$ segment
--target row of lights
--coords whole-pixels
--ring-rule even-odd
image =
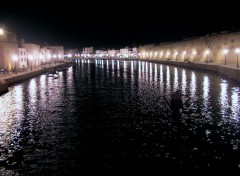
[[[236,48],[235,51],[236,54],[237,52],[237,68],[239,67],[238,60],[238,54],[240,53],[240,49],[238,48]],[[223,49],[223,53],[225,54],[225,66],[226,64],[226,57],[229,52],[229,50],[227,49]],[[139,56],[143,55],[141,56],[145,57],[145,54],[148,58],[148,52],[144,53],[146,52],[143,52],[138,54]],[[210,50],[205,50],[205,52],[204,52],[207,57],[208,57],[209,54],[210,54]],[[193,57],[194,55],[195,57],[197,53],[194,49],[192,52]],[[168,50],[166,53],[166,57],[168,58],[170,54],[170,53]],[[183,58],[187,53],[186,51],[183,51],[182,54]],[[175,51],[174,54],[175,57],[179,54],[178,51]],[[163,51],[160,52],[160,57],[164,56],[163,55]],[[149,53],[150,57],[152,57],[152,52]],[[157,56],[157,52],[155,52],[155,57]],[[207,58],[206,62],[208,63],[208,58]],[[177,62],[177,57],[176,60]]]

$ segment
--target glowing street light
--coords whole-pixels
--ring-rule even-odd
[[[228,49],[224,49],[223,51],[225,55],[225,67],[226,65],[226,57],[229,51]]]
[[[176,62],[177,60],[178,51],[175,51],[174,56],[175,54]]]
[[[167,60],[170,54],[169,50],[166,54]]]
[[[238,47],[235,51],[237,54],[237,69],[239,67],[238,58],[238,57],[240,50]]]
[[[15,62],[15,69],[17,75],[16,61],[17,63],[17,56],[16,55],[12,55],[12,58]]]
[[[162,61],[163,52],[162,50],[160,53],[160,57]]]
[[[185,52],[184,50],[182,54],[183,56],[183,60],[185,61],[186,50]]]
[[[205,53],[207,57],[206,62],[208,65],[208,56],[210,52],[209,50],[206,50]]]
[[[4,31],[1,27],[0,29],[0,35],[3,35],[4,33]]]
[[[237,69],[238,67],[238,54],[240,51],[240,49],[238,47],[235,51],[237,54]]]
[[[32,70],[32,55],[28,55],[28,57],[31,62],[31,72]]]
[[[196,51],[194,50],[193,49],[192,53],[194,57],[193,58],[193,63],[195,61]]]

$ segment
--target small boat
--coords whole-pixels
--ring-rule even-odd
[[[55,70],[50,70],[48,73],[49,78],[50,77],[54,77],[53,76],[58,74],[59,73]]]

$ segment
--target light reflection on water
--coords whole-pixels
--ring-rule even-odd
[[[77,67],[71,67],[66,71],[58,73],[59,77],[55,79],[46,75],[42,75],[11,87],[9,93],[0,96],[0,166],[8,171],[24,174],[34,173],[38,174],[51,173],[76,173],[79,167],[121,167],[162,164],[163,166],[182,167],[230,167],[236,167],[240,164],[239,147],[239,119],[240,89],[238,84],[214,74],[152,63],[136,61],[102,60],[91,61],[82,59]],[[183,93],[182,99],[184,103],[178,117],[171,116],[172,111],[166,101],[170,102],[171,94],[179,89]]]

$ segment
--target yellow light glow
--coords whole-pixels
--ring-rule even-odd
[[[224,54],[226,54],[230,51],[227,49],[225,49],[223,50]]]
[[[238,49],[237,47],[235,50],[236,53],[239,53],[240,51],[239,47]]]
[[[1,27],[0,29],[0,35],[3,35],[4,33],[4,31]]]

